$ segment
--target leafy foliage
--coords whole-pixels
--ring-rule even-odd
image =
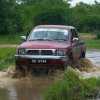
[[[99,31],[100,27],[100,13],[99,8],[100,10],[100,3],[99,3],[95,1],[95,4],[91,5],[81,2],[74,7],[70,7],[69,1],[72,1],[70,0],[34,0],[21,0],[24,1],[20,4],[18,4],[17,5],[16,0],[1,0],[0,7],[0,34],[9,33],[26,33],[30,30],[36,25],[45,24],[57,24],[72,25],[76,27],[80,32],[86,32]]]
[[[46,24],[50,24],[53,25],[51,24],[55,25],[56,23],[56,25],[59,24],[66,24],[65,21],[66,23],[66,19],[64,19],[65,13],[63,9],[58,9],[52,10],[54,9],[51,10],[50,8],[50,10],[42,12],[41,12],[34,17],[34,25]]]

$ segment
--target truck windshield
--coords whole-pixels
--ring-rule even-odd
[[[63,41],[67,41],[68,39],[68,30],[64,29],[34,29],[30,34],[28,38],[28,40],[50,40],[53,41],[51,40]]]

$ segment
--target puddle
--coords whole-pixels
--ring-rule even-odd
[[[92,51],[87,51],[86,56],[87,58],[91,60],[93,64],[99,67],[100,67],[100,50],[94,50]]]
[[[1,76],[2,75],[0,79],[0,100],[43,100],[43,96],[45,92],[46,91],[48,86],[53,82],[53,80],[61,74],[61,71],[57,70],[53,72],[49,72],[49,74],[48,75],[42,74],[42,75],[40,74],[36,75],[38,74],[33,74],[27,73],[22,79],[22,76],[19,76],[22,74],[15,74],[15,72],[14,68],[10,68],[5,72],[1,72]],[[15,76],[16,75],[18,76]]]
[[[25,78],[26,79],[22,78],[24,79],[12,79],[14,80],[10,79],[8,79],[4,78],[6,79],[1,80],[3,79],[0,79],[0,100],[42,100],[42,97],[48,86],[48,85],[53,81],[49,79],[49,80],[45,78],[44,79],[42,78],[37,78],[29,80]]]

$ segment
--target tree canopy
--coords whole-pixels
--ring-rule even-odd
[[[74,7],[71,7],[69,3],[70,0],[21,0],[24,1],[20,4],[18,4],[17,5],[16,0],[1,0],[0,7],[0,34],[17,33],[26,33],[30,30],[36,25],[45,24],[57,24],[70,25],[75,26],[78,30],[80,32],[86,32],[99,31],[100,29],[100,2],[99,4],[96,0],[95,3],[96,4],[91,5],[81,2]]]

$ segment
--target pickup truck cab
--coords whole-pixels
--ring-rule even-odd
[[[23,40],[25,41],[20,45],[17,48],[17,52],[15,56],[16,68],[16,69],[29,68],[63,68],[70,65],[71,66],[80,58],[85,58],[86,49],[85,47],[85,43],[80,40],[77,34],[76,30],[73,26],[57,25],[39,25],[41,26],[36,26],[31,32],[28,37],[24,36],[21,37],[22,41]]]

